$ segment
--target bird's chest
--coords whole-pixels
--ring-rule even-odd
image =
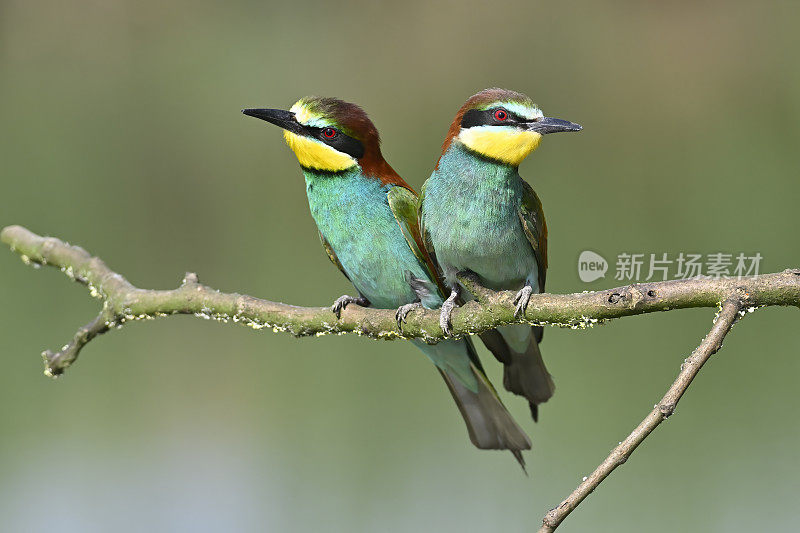
[[[450,283],[458,271],[467,269],[476,272],[490,288],[499,289],[518,287],[535,267],[535,259],[522,229],[518,214],[522,193],[515,184],[499,180],[488,183],[480,183],[476,180],[472,187],[458,186],[433,187],[430,195],[426,192],[424,212],[426,229],[429,233],[439,261]]]
[[[386,191],[380,183],[356,179],[324,178],[317,180],[307,180],[307,193],[311,212],[320,232],[327,241],[350,279],[357,289],[370,300],[375,307],[395,307],[413,300],[414,296],[404,277],[405,270],[410,270],[418,275],[419,265],[408,247],[386,199]]]

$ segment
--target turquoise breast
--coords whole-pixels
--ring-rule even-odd
[[[310,210],[318,228],[330,245],[354,286],[377,308],[394,308],[416,300],[416,296],[405,281],[405,271],[411,271],[414,276],[428,280],[427,275],[409,247],[388,204],[387,195],[388,187],[376,179],[366,177],[357,170],[334,174],[319,174],[308,171],[304,172]]]
[[[454,142],[443,156],[438,167],[426,184],[423,208],[424,226],[429,235],[448,284],[456,283],[455,273],[467,269],[476,272],[487,287],[497,290],[510,289],[517,290],[523,285],[530,274],[537,272],[537,263],[531,247],[524,234],[518,213],[523,194],[522,181],[515,167],[499,164],[477,157],[466,150],[460,143]]]

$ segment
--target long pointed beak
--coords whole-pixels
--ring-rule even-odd
[[[297,122],[294,112],[277,109],[243,109],[242,113],[246,115],[261,119],[294,133],[299,134],[303,132],[303,126]]]
[[[573,132],[583,130],[581,125],[562,119],[548,117],[544,117],[538,120],[528,123],[528,130],[537,132],[543,135],[546,134],[561,132]]]

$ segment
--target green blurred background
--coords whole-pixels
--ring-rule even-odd
[[[334,95],[363,104],[381,130],[386,158],[414,187],[420,187],[435,162],[447,126],[464,99],[484,87],[497,85],[529,93],[548,114],[583,123],[582,134],[549,137],[520,170],[542,197],[550,231],[549,291],[568,292],[616,286],[612,267],[605,280],[582,284],[575,269],[579,252],[590,248],[613,262],[619,252],[761,252],[763,273],[800,265],[796,212],[800,195],[800,47],[797,2],[281,2],[0,1],[0,225],[18,224],[83,245],[142,288],[172,288],[189,269],[213,287],[303,305],[324,305],[351,288],[325,256],[308,213],[300,169],[277,129],[239,114],[242,107],[288,107],[303,94]],[[351,336],[304,339],[181,317],[131,325],[90,343],[76,366],[56,382],[43,376],[39,351],[60,346],[97,311],[97,302],[56,270],[26,268],[15,254],[0,249],[0,406],[0,530],[5,531],[529,531],[647,414],[710,325],[714,310],[690,310],[629,318],[585,332],[549,328],[542,348],[558,389],[534,426],[522,401],[504,396],[535,442],[526,479],[508,454],[475,451],[442,382],[428,361],[407,343],[372,341]],[[790,531],[798,528],[798,310],[773,308],[756,312],[737,326],[668,421],[563,524],[563,531]],[[497,383],[499,367],[484,356]]]

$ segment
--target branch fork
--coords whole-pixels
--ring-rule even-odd
[[[468,274],[459,277],[462,284],[476,299],[454,310],[451,319],[453,336],[479,334],[503,325],[519,323],[554,325],[576,329],[590,327],[614,318],[674,309],[704,307],[719,309],[713,327],[700,344],[684,362],[674,383],[644,419],[568,497],[545,515],[539,533],[551,533],[615,469],[626,462],[635,449],[660,423],[673,414],[679,401],[706,361],[721,348],[723,340],[736,321],[747,313],[764,306],[800,306],[800,268],[751,278],[696,278],[630,285],[608,290],[567,294],[533,294],[521,316],[515,316],[514,293],[509,291],[494,292],[481,286],[476,276]],[[269,328],[299,336],[353,333],[377,339],[418,338],[433,344],[448,337],[439,326],[439,310],[416,309],[404,316],[401,330],[394,310],[365,308],[354,304],[342,309],[339,318],[327,307],[305,308],[233,293],[223,293],[201,284],[196,273],[186,273],[178,288],[170,290],[150,290],[138,288],[81,248],[53,238],[40,236],[20,226],[9,226],[0,231],[0,239],[26,263],[34,266],[49,265],[58,268],[72,279],[87,286],[91,295],[104,303],[94,319],[78,330],[70,341],[59,350],[43,352],[46,374],[53,377],[60,375],[75,362],[82,348],[94,338],[131,320],[144,320],[181,314],[242,324],[257,329]]]

